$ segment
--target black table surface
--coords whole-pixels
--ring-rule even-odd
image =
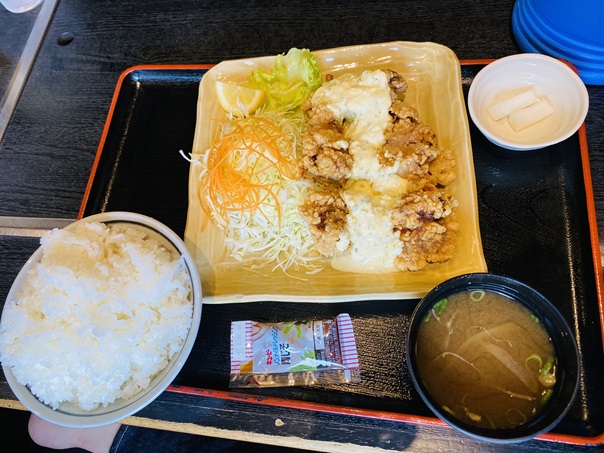
[[[123,1],[60,0],[8,128],[0,144],[0,220],[12,218],[75,219],[78,214],[118,78],[129,67],[145,64],[212,64],[227,59],[279,54],[293,47],[317,49],[392,41],[430,41],[448,46],[462,60],[498,58],[520,52],[510,28],[514,0],[406,1],[239,1]],[[370,451],[374,449],[424,451],[583,451],[598,448],[535,440],[511,447],[481,443],[441,426],[407,424],[351,415],[341,415],[282,407],[267,407],[239,402],[166,393],[126,423],[320,451]],[[590,109],[585,121],[599,233],[604,236],[604,87],[589,85]],[[4,300],[17,273],[37,245],[36,238],[4,235],[0,237],[0,301]],[[22,410],[3,377],[0,373],[0,405]],[[0,33],[3,48],[23,46],[23,35]],[[0,11],[0,30],[6,30],[18,18],[5,11]]]

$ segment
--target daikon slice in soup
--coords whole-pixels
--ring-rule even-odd
[[[443,409],[461,421],[476,426],[493,429],[513,428],[528,422],[540,411],[550,396],[556,380],[556,358],[554,348],[548,333],[538,318],[516,301],[497,293],[480,290],[457,292],[436,303],[424,319],[418,333],[416,352],[419,377],[436,403]]]

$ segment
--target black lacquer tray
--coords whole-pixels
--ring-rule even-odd
[[[186,364],[174,383],[166,390],[229,399],[244,399],[257,403],[420,423],[438,423],[413,388],[404,359],[404,341],[409,319],[417,300],[328,303],[259,302],[204,306],[198,339]],[[604,372],[603,331],[600,319],[602,282],[596,224],[584,128],[562,143],[539,151],[513,152],[494,146],[470,123],[479,202],[480,226],[485,257],[490,271],[514,277],[538,289],[556,305],[574,329],[579,347],[582,369],[579,395],[569,413],[555,429],[541,438],[580,444],[604,443],[604,395],[599,386]],[[191,66],[137,66],[126,71],[119,80],[79,217],[106,211],[127,210],[149,215],[166,224],[183,237],[186,224],[189,164],[178,151],[190,152],[193,142],[199,81],[210,65]],[[319,387],[301,387],[234,391],[228,390],[230,321],[238,320],[274,321],[329,318],[344,312],[349,313],[353,321],[361,363],[362,384]],[[461,62],[462,80],[465,96],[475,75],[488,61]]]

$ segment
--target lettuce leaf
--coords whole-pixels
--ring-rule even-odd
[[[286,111],[296,111],[310,94],[322,84],[322,75],[316,59],[308,49],[291,48],[287,54],[281,54],[276,57],[273,72],[256,69],[248,77],[249,88],[264,90],[266,94],[265,110]]]

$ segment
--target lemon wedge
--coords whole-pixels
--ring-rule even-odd
[[[263,105],[265,97],[265,92],[261,90],[257,90],[235,84],[219,81],[215,81],[215,88],[218,101],[221,107],[228,113],[236,117],[242,117],[247,116]]]

